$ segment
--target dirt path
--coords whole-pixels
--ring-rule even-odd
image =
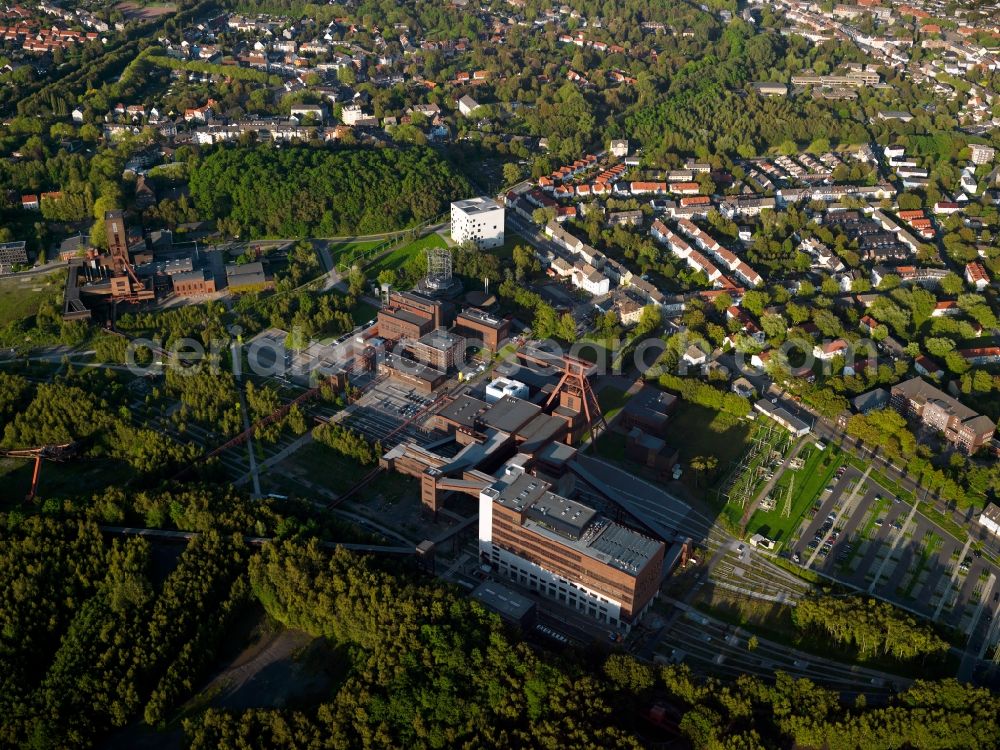
[[[323,680],[322,675],[309,675],[306,667],[298,657],[307,650],[317,639],[304,632],[295,630],[283,630],[276,633],[269,633],[241,653],[213,679],[201,692],[210,696],[211,704],[219,707],[235,709],[284,705],[289,697],[317,687]]]

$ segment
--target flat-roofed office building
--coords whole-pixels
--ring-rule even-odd
[[[646,609],[658,592],[662,576],[665,544],[601,516],[591,507],[556,494],[543,479],[515,472],[480,492],[479,541],[481,558],[494,566],[498,573],[617,628],[628,629]]]

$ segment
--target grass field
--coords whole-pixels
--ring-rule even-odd
[[[680,452],[681,461],[686,462],[696,456],[713,456],[717,458],[720,472],[726,468],[744,452],[752,424],[729,414],[712,410],[689,402],[681,401],[678,405],[677,409],[670,422],[670,435],[668,439]]]
[[[491,255],[495,255],[500,259],[501,263],[508,262],[513,262],[513,250],[516,245],[521,245],[530,246],[528,242],[518,234],[513,232],[510,232],[505,235],[505,242],[501,247],[488,250]]]
[[[334,266],[339,266],[342,262],[346,263],[359,254],[368,252],[377,247],[385,242],[385,240],[371,240],[367,241],[347,242],[332,242],[328,247],[328,251]]]
[[[65,271],[41,276],[33,276],[19,279],[13,278],[0,280],[0,328],[12,322],[30,317],[36,314],[42,301],[49,297],[60,293],[65,283]]]
[[[392,270],[397,271],[414,257],[421,256],[428,248],[447,247],[443,238],[435,232],[395,250],[366,268],[366,275],[370,278],[374,278],[383,270]]]
[[[871,503],[866,521],[857,533],[858,538],[863,539],[870,539],[874,534],[877,528],[876,521],[883,518],[891,503],[890,499],[882,497]]]
[[[619,432],[610,430],[600,435],[596,443],[597,454],[605,459],[621,463],[626,461],[625,453],[626,441],[626,436]]]
[[[356,462],[319,443],[311,443],[302,447],[284,462],[292,475],[299,475],[337,494],[343,493],[354,485],[368,470],[360,466]]]
[[[759,510],[754,513],[748,524],[747,530],[749,534],[759,533],[772,539],[787,544],[804,516],[843,461],[841,457],[835,457],[829,447],[822,452],[810,445],[801,451],[800,456],[804,461],[804,467],[797,471],[787,470],[779,481],[772,493],[777,501],[774,509],[767,511]],[[792,487],[792,506],[789,516],[783,516],[783,510],[790,483]]]
[[[618,414],[628,401],[629,397],[626,392],[614,387],[603,388],[597,395],[598,402],[604,417],[609,422]]]
[[[121,465],[110,459],[97,459],[89,457],[81,457],[65,462],[43,461],[38,486],[38,500],[86,496],[102,490],[115,481],[112,477],[119,476],[125,481],[129,473],[123,471]],[[0,479],[3,483],[4,490],[0,495],[3,500],[17,502],[23,499],[30,490],[35,460],[2,458],[0,462]]]
[[[377,312],[375,307],[365,302],[359,302],[351,311],[351,315],[355,325],[361,325],[374,318]]]
[[[614,341],[611,339],[606,340],[593,336],[586,336],[578,342],[578,356],[584,360],[602,365],[609,370],[613,362],[613,351]]]

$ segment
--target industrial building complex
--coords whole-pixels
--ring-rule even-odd
[[[103,252],[73,238],[68,242],[67,261],[68,271],[63,300],[63,318],[67,320],[89,320],[95,311],[112,312],[118,305],[149,303],[173,297],[201,299],[225,289],[232,293],[273,289],[273,281],[260,261],[225,266],[224,273],[218,274],[196,243],[175,244],[170,231],[145,232],[138,228],[128,226],[123,211],[107,211],[103,217],[108,251]],[[0,245],[0,262],[22,262],[16,252],[7,252]]]

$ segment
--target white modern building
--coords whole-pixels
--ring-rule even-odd
[[[478,197],[451,203],[451,237],[457,243],[471,242],[481,249],[500,247],[504,244],[505,209],[494,200],[487,197]]]
[[[991,533],[995,535],[1000,535],[1000,506],[990,503],[983,510],[978,520],[979,524],[986,528]]]
[[[529,389],[523,382],[502,377],[498,377],[487,385],[485,393],[485,399],[487,403],[494,403],[503,399],[509,396],[521,399],[527,399],[529,394]]]

